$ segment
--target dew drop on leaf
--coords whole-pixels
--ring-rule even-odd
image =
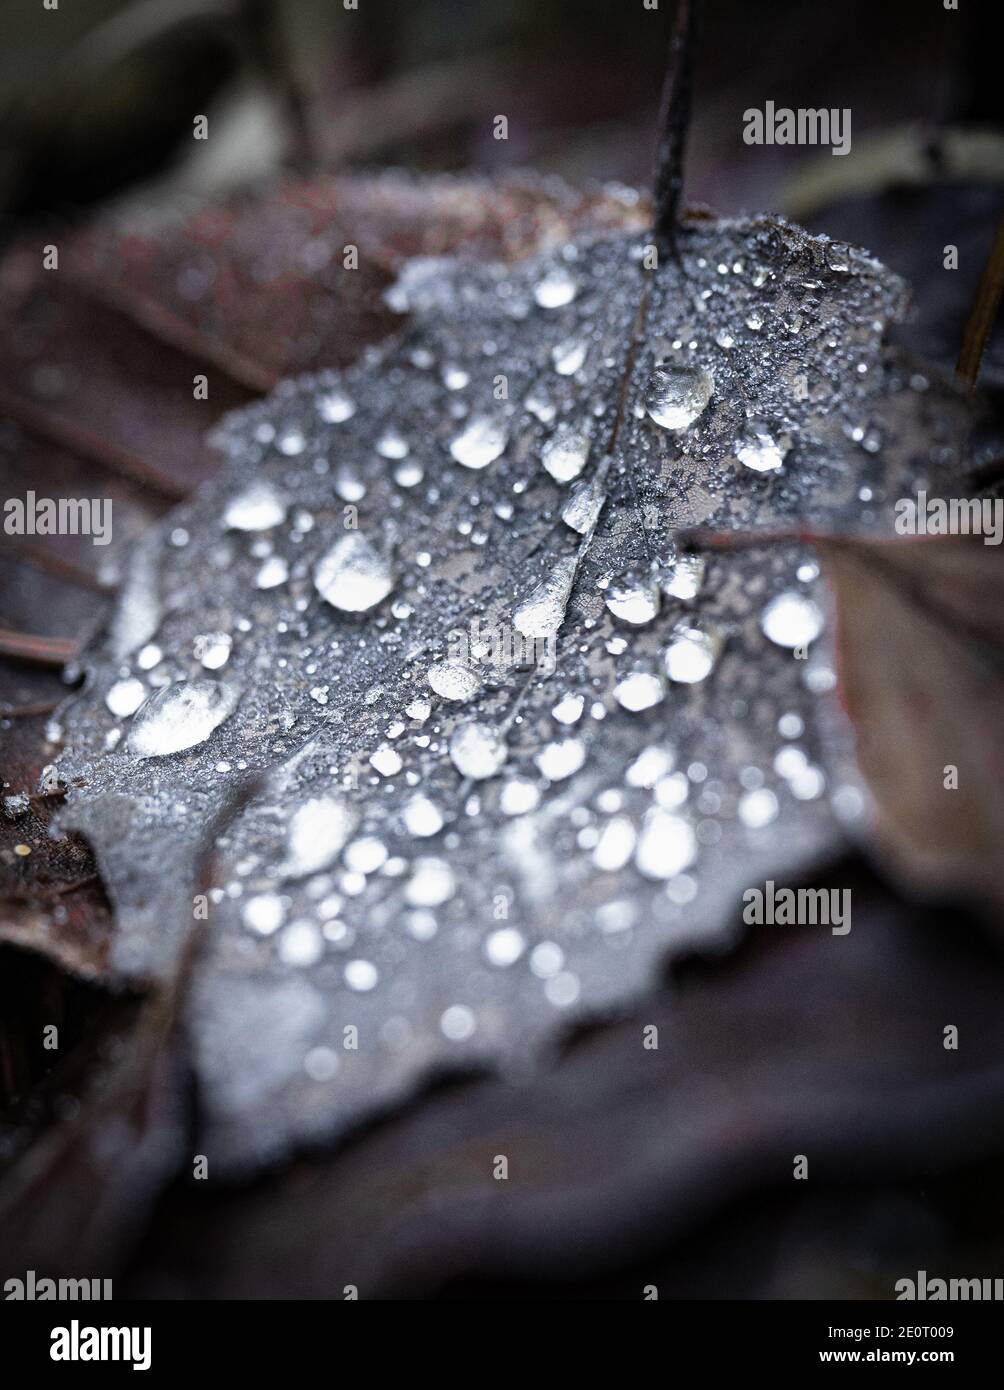
[[[781,469],[787,450],[775,437],[765,422],[751,419],[746,425],[735,443],[735,452],[739,461],[752,470],[759,472],[775,471]]]
[[[481,780],[494,776],[505,763],[508,750],[504,739],[490,726],[476,721],[459,725],[450,738],[449,751],[453,764],[463,776]]]
[[[128,750],[139,757],[155,757],[169,755],[200,745],[231,715],[237,704],[240,692],[236,687],[203,679],[194,679],[169,686],[153,695],[145,704],[135,719],[128,738]]]
[[[365,612],[377,605],[391,593],[395,582],[394,572],[389,562],[361,533],[353,532],[339,539],[320,559],[314,573],[314,583],[322,598],[339,610],[352,613]]]
[[[575,555],[562,558],[547,575],[522,599],[513,611],[513,621],[516,628],[523,636],[531,638],[548,638],[555,637],[563,623],[577,567]]]
[[[766,605],[761,615],[760,624],[765,635],[777,645],[791,649],[810,643],[819,635],[823,626],[823,614],[816,602],[790,589],[778,595]]]
[[[713,377],[705,369],[668,366],[655,368],[649,381],[645,404],[648,415],[659,426],[674,431],[686,429],[700,416],[710,401],[714,387]]]
[[[452,440],[449,447],[451,455],[456,462],[469,469],[482,470],[503,454],[508,441],[507,430],[501,422],[483,414],[472,418]]]

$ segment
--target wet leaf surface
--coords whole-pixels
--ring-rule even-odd
[[[225,471],[151,535],[131,568],[110,639],[88,653],[88,691],[66,711],[60,772],[69,792],[60,823],[91,841],[118,915],[110,970],[133,984],[169,978],[194,931],[201,946],[185,1020],[200,1096],[198,1142],[218,1172],[248,1168],[309,1139],[328,1139],[399,1100],[437,1071],[523,1063],[579,1022],[625,1008],[646,990],[667,952],[727,945],[743,887],[794,874],[838,850],[864,802],[828,695],[834,680],[824,635],[826,599],[809,552],[787,546],[712,558],[702,574],[676,548],[674,532],[694,526],[882,532],[897,497],[954,476],[971,416],[963,399],[886,350],[882,335],[904,306],[903,286],[860,252],[766,219],[685,227],[677,260],[646,268],[643,237],[605,236],[511,268],[413,259],[387,298],[410,316],[401,335],[345,370],[290,382],[218,431]],[[554,639],[554,667],[515,667],[491,644],[512,634]],[[196,910],[197,866],[211,838],[214,853],[205,925]]]
[[[811,879],[853,891],[855,927],[846,939],[808,928],[760,928],[725,961],[684,971],[628,1018],[578,1037],[551,1069],[433,1091],[332,1154],[317,1153],[243,1189],[179,1183],[164,1200],[126,1279],[130,1292],[152,1297],[341,1297],[349,1284],[364,1298],[516,1291],[516,1296],[598,1295],[638,1298],[644,1285],[657,1282],[661,1297],[890,1297],[896,1277],[942,1249],[961,1216],[931,1208],[940,1174],[1000,1150],[1001,962],[969,923],[958,922],[953,955],[946,964],[942,909],[909,909],[860,864],[844,863]],[[941,1047],[944,1019],[966,1016],[966,1045],[954,1053]],[[792,1153],[808,1154],[812,1183],[790,1197]],[[755,1201],[755,1237],[743,1237],[743,1194]],[[978,1188],[977,1231],[996,1200],[984,1185]],[[498,1154],[508,1156],[508,1181],[492,1178]],[[658,1028],[658,1049],[644,1048],[644,1028]],[[856,1183],[871,1194],[848,1213]],[[818,1202],[839,1209],[821,1217]],[[895,1196],[880,1190],[895,1178]]]

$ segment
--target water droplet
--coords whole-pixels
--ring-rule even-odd
[[[393,474],[394,480],[399,486],[407,488],[417,486],[422,480],[424,476],[424,470],[417,462],[410,460],[401,463],[395,468]]]
[[[634,852],[636,841],[636,831],[630,819],[625,816],[614,816],[604,827],[593,851],[592,859],[597,868],[610,872],[616,871],[624,867],[630,860]]]
[[[546,745],[536,754],[535,761],[542,775],[549,781],[553,782],[563,780],[578,771],[584,765],[586,754],[586,747],[580,738],[566,738]]]
[[[244,904],[241,915],[245,926],[260,935],[270,935],[277,931],[283,921],[285,914],[284,902],[277,894],[267,893],[250,897]]]
[[[461,368],[454,366],[448,365],[443,369],[442,380],[447,389],[455,391],[462,389],[468,385],[470,380],[468,372]]]
[[[227,503],[224,513],[224,523],[228,528],[245,532],[256,532],[270,529],[282,523],[287,513],[287,503],[270,484],[264,481],[255,481]]]
[[[746,425],[735,443],[736,456],[746,467],[758,472],[774,471],[781,469],[788,448],[776,439],[765,422],[751,419]]]
[[[316,924],[308,920],[298,920],[285,928],[278,940],[277,954],[284,964],[297,967],[306,967],[316,963],[324,954],[324,941],[320,930]]]
[[[590,446],[589,438],[580,430],[568,424],[561,424],[544,444],[541,457],[544,468],[556,482],[563,483],[570,482],[580,474],[587,460]]]
[[[577,564],[575,555],[562,558],[542,581],[536,585],[516,607],[513,613],[513,624],[523,636],[531,638],[551,638],[556,636],[563,622],[576,572]]]
[[[409,454],[409,445],[400,432],[392,428],[387,428],[376,442],[376,452],[382,457],[389,460],[402,460]]]
[[[232,714],[238,702],[240,692],[236,687],[199,678],[168,686],[148,699],[136,717],[130,732],[127,747],[138,757],[164,756],[183,751],[202,743]]]
[[[766,636],[777,645],[791,649],[811,643],[821,632],[823,625],[823,613],[815,602],[791,589],[778,595],[768,603],[761,614],[760,625]]]
[[[433,691],[442,698],[453,701],[466,702],[475,697],[481,689],[481,680],[476,671],[462,662],[454,659],[447,659],[433,664],[429,669],[427,675],[428,682]]]
[[[502,813],[508,816],[518,816],[535,810],[540,800],[540,791],[535,783],[525,778],[515,777],[505,783],[500,794],[499,803]]]
[[[709,403],[714,389],[714,382],[710,373],[703,369],[670,366],[655,368],[649,383],[646,404],[647,413],[656,424],[673,431],[685,429],[697,419]]]
[[[334,607],[344,612],[359,613],[367,611],[383,601],[394,588],[395,576],[389,560],[375,549],[361,533],[352,532],[339,539],[321,558],[314,572],[314,583],[322,598]]]
[[[322,419],[328,423],[343,423],[349,419],[355,414],[356,408],[355,404],[347,394],[340,390],[333,390],[319,397],[317,403],[318,411]]]
[[[765,787],[747,792],[740,798],[737,809],[740,820],[749,828],[756,829],[763,828],[774,820],[778,813],[778,802],[774,793]]]
[[[564,376],[574,375],[583,365],[587,352],[587,344],[578,339],[568,339],[557,345],[552,351],[551,355],[553,364],[558,374]]]
[[[105,698],[105,703],[112,714],[121,719],[133,715],[147,697],[147,689],[140,680],[132,678],[116,681],[109,689]]]
[[[582,714],[584,706],[584,697],[581,695],[567,694],[551,709],[552,717],[561,724],[570,725],[576,723]]]
[[[717,655],[718,644],[712,636],[696,627],[680,626],[674,632],[664,657],[664,666],[667,674],[672,681],[687,684],[696,683],[705,679],[714,667]]]
[[[276,441],[276,447],[282,454],[288,457],[294,457],[302,453],[306,445],[306,441],[302,433],[296,429],[287,429]]]
[[[484,415],[473,417],[453,439],[449,447],[452,457],[463,466],[475,470],[483,469],[499,457],[505,450],[508,440],[507,430],[501,422]]]
[[[605,599],[606,607],[616,618],[633,625],[643,625],[653,620],[658,614],[660,603],[660,592],[653,579],[632,574],[625,574],[614,580],[608,588]]]
[[[621,679],[614,688],[614,696],[621,707],[630,712],[639,712],[652,707],[661,702],[664,697],[664,691],[662,683],[656,675],[645,672],[633,672]]]
[[[705,559],[698,555],[685,555],[677,558],[668,569],[663,571],[659,578],[660,587],[666,596],[686,601],[693,600],[699,592],[705,574]]]
[[[277,587],[286,582],[289,576],[288,565],[284,558],[280,556],[274,555],[269,557],[262,563],[256,575],[255,582],[256,587],[261,590],[267,590]]]
[[[345,867],[351,872],[366,875],[375,874],[388,860],[388,851],[385,843],[376,836],[368,835],[352,841],[345,849],[344,858]]]
[[[419,838],[427,838],[436,834],[442,829],[444,822],[441,811],[429,798],[418,793],[407,801],[402,810],[402,818],[406,829],[410,835]]]
[[[552,978],[560,972],[564,964],[565,957],[562,949],[556,942],[542,941],[535,946],[530,957],[530,969],[537,978],[544,979]]]
[[[651,788],[663,777],[671,772],[675,761],[675,756],[671,749],[654,745],[645,748],[628,768],[625,775],[626,782],[632,787]]]
[[[560,308],[572,302],[576,297],[578,290],[576,282],[565,268],[559,266],[549,271],[534,287],[534,298],[538,306],[547,309]]]
[[[557,412],[552,400],[541,387],[535,387],[528,394],[525,400],[525,406],[528,412],[533,415],[543,424],[549,424],[553,422]]]
[[[657,880],[669,879],[689,867],[696,857],[697,843],[692,827],[684,819],[660,808],[655,808],[647,812],[635,855],[636,866],[645,877]]]
[[[206,670],[214,670],[222,668],[228,660],[231,652],[232,640],[228,634],[221,632],[213,632],[196,636],[193,643],[193,655]]]
[[[340,463],[334,477],[334,487],[337,494],[344,502],[357,503],[365,497],[367,488],[355,467],[349,463]]]
[[[377,985],[379,977],[378,970],[372,962],[360,958],[347,962],[344,971],[345,982],[349,988],[357,992],[369,992]]]
[[[150,643],[143,646],[136,657],[136,665],[143,670],[150,670],[157,666],[163,658],[163,651],[157,644]]]
[[[358,815],[347,801],[330,795],[310,799],[297,808],[291,820],[287,834],[287,857],[282,866],[282,872],[291,877],[299,877],[324,870],[336,859],[358,823]]]
[[[514,964],[522,955],[526,946],[525,939],[520,931],[512,927],[498,929],[490,933],[485,942],[485,955],[491,964],[503,968]]]
[[[443,1012],[440,1019],[440,1028],[444,1036],[450,1041],[464,1041],[471,1037],[476,1029],[476,1018],[471,1009],[463,1005],[452,1005]]]
[[[405,887],[405,896],[409,905],[417,907],[436,907],[449,900],[455,890],[455,879],[449,864],[442,860],[433,858],[424,858],[416,861],[412,875]]]
[[[450,739],[449,752],[454,765],[463,776],[480,780],[494,776],[505,763],[508,752],[505,740],[494,728],[483,723],[473,722],[457,726]]]
[[[589,480],[576,483],[563,504],[561,511],[562,520],[573,530],[584,535],[595,525],[605,502],[605,494],[595,480]]]
[[[369,759],[370,764],[382,777],[390,777],[400,772],[403,765],[402,757],[393,749],[387,746],[383,746],[375,751]]]

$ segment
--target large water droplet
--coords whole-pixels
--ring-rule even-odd
[[[775,471],[782,467],[787,450],[785,446],[776,439],[765,422],[751,419],[746,425],[735,444],[736,457],[747,467],[758,472]]]
[[[405,888],[405,899],[411,906],[422,907],[436,907],[447,901],[455,892],[455,878],[450,866],[444,860],[433,858],[424,858],[416,861],[412,875]]]
[[[539,307],[549,309],[562,307],[573,301],[579,291],[576,282],[564,267],[558,266],[548,272],[534,287],[534,298]]]
[[[212,632],[196,636],[193,643],[193,653],[204,669],[213,670],[222,668],[228,660],[231,652],[232,638],[224,632]]]
[[[460,725],[452,734],[449,745],[450,758],[462,776],[480,780],[494,776],[505,763],[508,751],[505,740],[493,727],[482,723],[474,722]]]
[[[689,684],[699,682],[706,678],[713,668],[717,657],[718,644],[711,635],[697,628],[681,625],[674,632],[664,657],[664,664],[667,675],[673,682]]]
[[[602,870],[612,872],[623,868],[630,860],[635,848],[636,840],[636,831],[630,819],[625,816],[615,816],[606,825],[601,833],[592,854],[593,863]]]
[[[434,664],[428,669],[427,677],[430,687],[441,697],[448,700],[460,702],[468,701],[478,694],[481,688],[481,679],[476,671],[462,662],[454,659],[448,659]]]
[[[703,557],[698,555],[685,555],[677,558],[670,567],[662,572],[659,577],[659,584],[665,596],[687,601],[692,600],[697,596],[704,578],[705,562]]]
[[[341,798],[325,796],[310,799],[298,808],[291,819],[287,835],[287,858],[282,867],[283,873],[293,878],[322,871],[336,859],[358,823],[358,815],[348,802]]]
[[[668,366],[655,368],[650,379],[646,401],[646,410],[653,421],[662,427],[674,431],[684,429],[691,425],[706,408],[714,390],[714,382],[711,374],[704,369]]]
[[[286,582],[289,576],[288,564],[282,556],[272,555],[265,559],[259,568],[255,577],[255,586],[261,590],[267,590],[278,587]]]
[[[766,605],[761,615],[760,626],[767,637],[777,645],[791,649],[811,643],[821,632],[823,625],[823,613],[815,602],[793,590],[788,590],[778,595]]]
[[[322,419],[329,423],[342,423],[349,419],[355,414],[356,408],[355,404],[345,392],[336,389],[319,397],[317,403],[318,411]]]
[[[576,723],[582,714],[584,706],[584,696],[575,694],[566,694],[551,710],[552,717],[560,723],[567,725]]]
[[[779,807],[775,793],[766,787],[747,791],[740,799],[737,809],[740,820],[750,829],[760,829],[771,823],[777,816]]]
[[[410,835],[419,838],[427,838],[436,834],[442,829],[444,822],[442,812],[429,798],[421,794],[416,794],[407,801],[402,810],[402,818],[406,829]]]
[[[139,757],[167,756],[201,744],[231,715],[236,707],[240,693],[237,687],[200,678],[174,684],[158,692],[147,701],[135,719],[128,738],[128,749]]]
[[[660,594],[657,585],[650,577],[626,574],[611,582],[605,597],[606,608],[617,618],[633,625],[643,625],[653,620],[658,614],[660,603]]]
[[[656,675],[645,672],[633,672],[621,679],[614,688],[614,696],[621,707],[630,712],[639,712],[652,707],[662,701],[664,694],[663,684]]]
[[[696,856],[697,844],[694,832],[689,823],[680,817],[659,808],[655,808],[647,813],[635,854],[635,863],[641,873],[650,879],[665,880],[673,877],[690,866]]]
[[[514,610],[513,617],[514,626],[523,636],[533,638],[550,638],[556,636],[564,619],[575,576],[577,564],[575,556],[567,556],[560,560],[546,577],[530,591]]]
[[[583,365],[587,351],[587,343],[577,339],[568,339],[557,345],[552,351],[551,358],[558,375],[569,376],[574,375]]]
[[[576,483],[562,506],[561,516],[566,525],[578,533],[584,535],[595,525],[605,501],[605,493],[595,480],[590,480]]]
[[[543,446],[541,456],[544,469],[559,483],[570,482],[580,474],[587,460],[590,446],[588,437],[580,430],[568,424],[561,424]]]
[[[572,775],[582,767],[585,761],[586,749],[582,740],[574,737],[564,739],[547,744],[536,754],[535,761],[542,775],[550,782],[562,780]]]
[[[148,691],[142,682],[135,678],[127,678],[115,682],[109,689],[104,700],[110,712],[121,719],[133,715],[146,698]]]
[[[224,521],[227,528],[248,532],[257,532],[272,528],[282,523],[287,513],[287,503],[268,482],[260,480],[251,484],[227,503],[224,513]]]
[[[504,453],[509,438],[504,424],[488,416],[481,415],[473,417],[452,440],[449,447],[452,457],[463,466],[475,470],[483,469]]]
[[[376,443],[376,452],[384,458],[391,460],[402,460],[409,454],[409,445],[400,432],[391,427],[385,430]]]
[[[387,597],[394,587],[395,577],[391,564],[361,533],[352,532],[339,539],[321,558],[314,572],[314,583],[321,596],[334,607],[344,612],[357,613],[368,611]]]
[[[503,785],[498,803],[503,814],[512,817],[525,814],[535,809],[540,802],[540,790],[533,781],[522,777],[514,777]]]

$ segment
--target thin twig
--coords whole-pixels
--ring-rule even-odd
[[[979,283],[963,336],[963,340],[956,368],[956,380],[960,386],[971,392],[975,389],[983,354],[997,315],[1004,287],[1004,217],[998,225],[993,244]]]
[[[189,490],[137,456],[106,441],[95,433],[54,416],[10,391],[0,387],[0,414],[12,420],[28,432],[80,457],[88,459],[109,471],[137,482],[171,501],[179,500],[187,496]]]
[[[57,554],[50,548],[21,540],[17,544],[18,555],[26,562],[60,579],[98,593],[109,594],[109,587],[102,583],[96,574],[71,560]]]
[[[698,0],[678,0],[666,76],[663,88],[655,166],[653,195],[655,210],[654,232],[657,243],[671,250],[675,245],[678,215],[683,184],[685,150],[691,111]]]
[[[6,720],[49,715],[59,707],[60,699],[50,701],[41,701],[17,706],[0,704],[0,719]]]
[[[118,284],[94,271],[69,271],[67,280],[78,292],[127,319],[144,334],[169,347],[208,364],[224,374],[235,384],[257,395],[269,392],[277,383],[278,375],[265,366],[219,340],[212,339],[188,323],[165,305],[133,288]]]
[[[0,656],[5,656],[42,665],[61,666],[75,656],[79,649],[78,643],[71,639],[46,637],[22,633],[6,628],[0,628]]]

